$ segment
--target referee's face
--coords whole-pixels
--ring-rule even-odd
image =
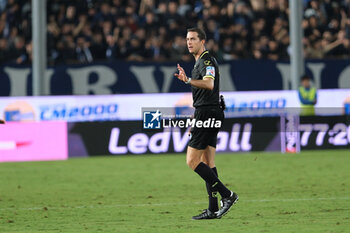
[[[188,49],[191,54],[195,55],[199,53],[201,49],[204,44],[204,40],[201,41],[198,36],[198,33],[196,32],[188,32],[187,35],[186,39],[187,41],[187,45]]]

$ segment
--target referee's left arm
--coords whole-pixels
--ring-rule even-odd
[[[213,79],[210,77],[204,77],[203,80],[192,80],[192,79],[187,83],[190,84],[192,86],[203,89],[212,90],[213,90],[214,86],[214,79]]]

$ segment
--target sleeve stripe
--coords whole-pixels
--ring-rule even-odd
[[[203,77],[203,79],[207,78],[211,78],[211,79],[215,80],[215,77],[207,75]]]

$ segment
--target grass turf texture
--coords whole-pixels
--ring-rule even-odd
[[[71,159],[67,161],[44,162],[8,163],[0,164],[0,232],[217,232],[333,232],[350,232],[350,173],[349,169],[350,159],[350,151],[328,151],[306,152],[299,154],[259,153],[239,154],[219,154],[216,159],[219,175],[224,183],[240,195],[240,199],[227,215],[219,220],[193,221],[190,217],[207,207],[207,196],[204,183],[199,176],[186,167],[184,155],[160,155],[105,157],[78,159]]]

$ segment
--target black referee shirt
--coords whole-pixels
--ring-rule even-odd
[[[192,71],[192,79],[197,80],[202,80],[205,78],[212,78],[214,81],[214,86],[213,90],[202,89],[192,86],[193,105],[195,108],[203,106],[219,106],[219,80],[220,78],[218,66],[216,59],[207,51],[204,51],[196,62],[193,70]]]

